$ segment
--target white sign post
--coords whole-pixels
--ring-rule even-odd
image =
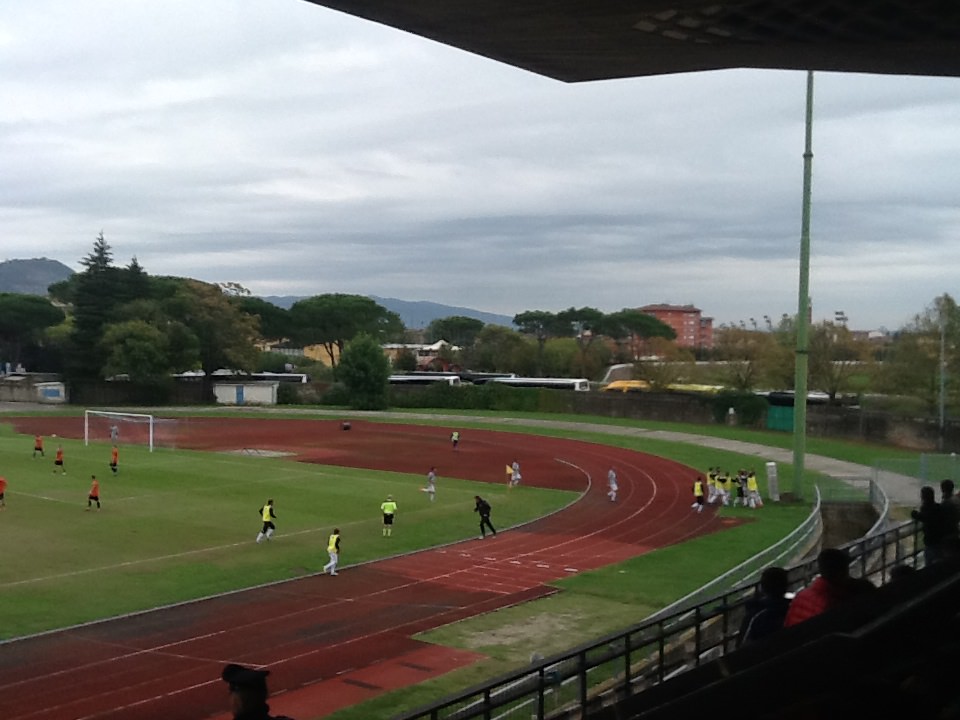
[[[779,502],[780,498],[778,480],[777,467],[775,462],[767,462],[766,465],[767,483],[769,499],[775,502]]]

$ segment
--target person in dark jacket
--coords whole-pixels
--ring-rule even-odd
[[[497,534],[495,529],[490,520],[491,508],[490,504],[478,495],[475,498],[475,507],[474,511],[478,513],[480,517],[480,524],[481,538],[485,537],[487,527],[491,531],[494,536]]]
[[[782,629],[791,602],[786,596],[788,588],[788,574],[784,568],[773,566],[765,569],[761,576],[756,597],[746,603],[744,616],[738,637],[738,644],[743,645],[758,641]]]
[[[950,534],[950,528],[951,518],[943,507],[937,503],[934,489],[930,486],[922,486],[921,491],[921,506],[916,510],[912,511],[911,516],[922,524],[924,545],[924,563],[928,565],[942,560],[945,554],[944,549]]]
[[[293,720],[286,716],[273,716],[269,714],[269,707],[267,703],[268,693],[266,678],[270,671],[251,668],[232,663],[225,666],[222,672],[222,680],[228,684],[234,720]]]

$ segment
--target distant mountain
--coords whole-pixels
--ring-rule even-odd
[[[48,287],[53,284],[67,279],[74,274],[73,270],[59,261],[43,258],[29,259],[16,259],[0,262],[0,292],[46,296]],[[370,295],[371,299],[398,315],[406,327],[412,329],[425,329],[433,320],[453,316],[464,316],[480,320],[484,323],[512,327],[512,317],[462,307],[445,305],[427,301],[409,301]],[[308,296],[264,296],[262,299],[288,310],[293,304]]]
[[[33,259],[16,259],[0,262],[0,292],[46,296],[48,287],[53,284],[67,279],[74,274],[73,270],[59,261],[43,258]]]
[[[434,320],[454,316],[463,316],[480,320],[484,323],[512,327],[512,317],[456,306],[451,306],[425,301],[407,301],[394,298],[386,298],[370,295],[370,298],[387,309],[399,315],[404,325],[411,329],[424,329]],[[264,296],[262,299],[283,308],[288,309],[296,302],[307,296]]]

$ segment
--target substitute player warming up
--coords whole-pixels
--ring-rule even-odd
[[[328,548],[329,562],[323,566],[323,571],[328,573],[332,576],[336,576],[340,549],[340,532],[339,528],[335,528],[329,537],[328,542]]]
[[[270,540],[275,531],[275,526],[273,521],[276,517],[274,509],[274,500],[269,498],[265,505],[261,507],[260,512],[263,523],[262,528],[255,541],[259,544],[264,539]]]

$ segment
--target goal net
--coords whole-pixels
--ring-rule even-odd
[[[92,443],[134,444],[148,446],[151,452],[158,447],[176,447],[177,429],[177,420],[173,419],[159,418],[151,414],[128,413],[96,410],[84,410],[84,441],[86,446]]]

